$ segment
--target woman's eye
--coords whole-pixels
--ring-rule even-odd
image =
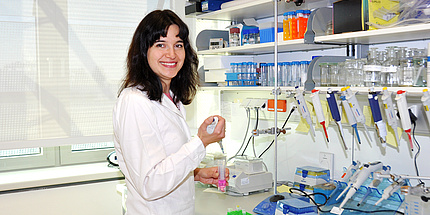
[[[183,44],[177,44],[176,47],[178,48],[182,48],[183,46]]]
[[[163,46],[164,48],[164,44],[157,44],[154,46],[162,48]]]

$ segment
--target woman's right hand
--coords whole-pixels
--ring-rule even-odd
[[[205,147],[210,144],[222,140],[225,136],[225,119],[222,117],[218,115],[214,115],[214,116],[211,116],[204,120],[204,121],[199,128],[197,136],[200,138],[203,143]],[[212,134],[207,133],[207,126],[210,125],[213,121],[215,116],[218,118],[218,122]]]

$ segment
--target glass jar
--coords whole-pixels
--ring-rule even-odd
[[[397,87],[398,85],[399,80],[398,76],[399,68],[399,61],[397,57],[396,50],[397,46],[390,46],[386,48],[386,50],[387,56],[385,61],[382,63],[381,76],[381,86],[390,87]]]
[[[427,86],[427,73],[426,75],[427,69],[427,50],[425,49],[417,49],[413,57],[414,69],[414,77],[413,86],[418,87],[423,87]]]
[[[365,87],[373,87],[380,86],[380,73],[382,69],[381,63],[378,59],[377,50],[377,48],[371,48],[371,49],[368,53],[368,59],[367,63],[363,66],[364,78]]]
[[[229,41],[230,48],[231,47],[233,47],[240,46],[240,29],[238,28],[230,28]]]
[[[329,68],[329,77],[328,86],[338,86],[339,84],[339,78],[338,63],[330,63],[328,64]]]
[[[320,70],[320,86],[328,86],[328,82],[329,68],[329,64],[327,63],[321,63],[319,64]]]
[[[405,87],[409,87],[413,86],[414,67],[413,58],[413,50],[407,50],[406,47],[401,47],[399,50],[400,69],[399,78],[399,86]]]

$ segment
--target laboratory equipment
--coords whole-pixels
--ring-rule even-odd
[[[221,192],[225,192],[226,191],[225,187],[226,188],[225,169],[226,167],[225,163],[225,159],[221,160],[218,160],[218,174],[219,172],[218,181],[218,188]]]
[[[411,134],[411,122],[409,112],[407,105],[406,96],[406,91],[399,90],[397,93],[395,100],[397,100],[398,113],[399,113],[400,118],[403,130],[407,133],[409,140],[410,147],[413,152],[413,146]]]
[[[394,87],[398,86],[398,82],[399,80],[398,75],[399,67],[399,63],[398,59],[396,55],[396,47],[394,46],[390,46],[386,48],[387,50],[387,59],[382,63],[381,76],[381,85],[384,86],[390,87]]]
[[[406,48],[405,47],[401,47],[399,51],[400,63],[400,65],[399,86],[406,87],[413,86],[414,65],[413,60],[413,51],[411,50],[406,50]]]
[[[351,108],[353,114],[357,122],[361,123],[363,126],[370,141],[372,141],[371,136],[367,128],[366,124],[366,120],[362,110],[355,95],[356,94],[352,92],[349,86],[342,88],[342,92],[345,96],[347,101],[348,101],[349,105]]]
[[[373,175],[373,179],[369,186],[367,187],[367,191],[363,197],[362,198],[357,205],[358,206],[360,206],[367,197],[371,194],[372,190],[373,189],[378,187],[381,183],[383,179],[383,178],[377,176],[379,175],[375,174]],[[380,174],[386,175],[390,174],[391,168],[390,166],[383,166],[381,172],[380,170]]]
[[[356,192],[360,187],[367,179],[371,174],[372,173],[381,169],[383,165],[381,161],[375,161],[377,162],[367,163],[369,164],[364,164],[362,169],[361,170],[358,174],[353,184],[350,189],[346,188],[345,190],[348,189],[348,192],[339,207],[340,208],[342,208],[346,203]],[[340,194],[338,198],[341,196]]]
[[[401,193],[405,195],[404,206],[405,204],[405,214],[408,215],[426,215],[430,214],[430,189],[429,187],[425,187],[423,183],[413,187],[409,186],[405,186],[401,187]]]
[[[384,189],[382,196],[375,204],[376,205],[377,205],[382,202],[382,201],[387,199],[403,186],[405,183],[403,182],[405,182],[403,178],[398,178],[400,179],[395,180],[391,185]]]
[[[423,92],[423,96],[421,98],[421,102],[422,100],[424,110],[426,114],[429,125],[429,129],[430,127],[430,108],[429,110],[430,106],[430,92],[429,94],[428,89],[424,89]]]
[[[328,136],[325,124],[325,119],[323,110],[319,96],[319,90],[313,89],[312,92],[311,99],[312,97],[313,104],[317,118],[318,122],[322,125],[325,135],[327,142],[329,142]]]
[[[329,64],[327,63],[321,63],[319,64],[320,70],[320,86],[328,86],[328,83],[330,83],[329,77],[330,79],[329,72]]]
[[[348,182],[351,176],[356,172],[357,172],[361,164],[361,162],[359,161],[352,161],[352,163],[347,169],[343,175],[341,177],[340,181],[343,182]]]
[[[240,28],[238,28],[232,27],[234,28],[230,28],[229,33],[230,31],[229,38],[229,46],[231,47],[235,47],[240,46]]]
[[[253,210],[254,213],[265,215],[274,215],[276,212],[277,202],[281,200],[287,199],[291,199],[295,198],[299,199],[303,201],[309,201],[309,199],[305,197],[296,194],[283,192],[284,193],[278,193],[277,195],[273,195],[269,197],[268,197],[258,204]]]
[[[353,132],[355,131],[358,143],[361,144],[361,140],[359,135],[357,126],[357,122],[348,103],[345,96],[340,96],[340,97],[342,101],[342,105],[344,109],[345,113],[346,114],[349,125],[354,129]]]
[[[425,87],[427,84],[427,73],[426,75],[427,69],[427,50],[425,49],[415,49],[412,58],[414,66],[413,82],[413,86],[418,87]]]
[[[334,92],[329,88],[327,92],[326,96],[330,110],[332,117],[335,121],[337,125],[342,142],[345,150],[347,150],[348,149],[345,143],[344,136],[342,128],[341,119],[341,117],[338,106],[335,96]]]
[[[229,166],[230,176],[228,188],[227,190],[234,193],[244,195],[248,195],[252,192],[264,190],[264,191],[268,191],[273,185],[273,177],[271,172],[264,170],[263,165],[264,165],[262,159],[246,156],[237,156],[232,166]]]
[[[330,178],[330,170],[318,167],[308,166],[305,166],[301,167],[297,167],[296,170],[294,177],[294,182],[295,182],[312,186],[320,184],[323,184],[328,182]]]
[[[293,198],[289,199],[279,200],[277,203],[275,215],[293,214],[296,215],[302,214],[309,215],[318,215],[318,212],[316,204],[312,204],[308,201],[310,200],[305,201],[298,198]]]
[[[368,53],[368,59],[367,63],[363,66],[365,87],[372,87],[379,86],[380,84],[380,73],[382,69],[381,64],[378,60],[377,55],[377,48],[370,48],[370,50]]]
[[[388,125],[394,130],[395,137],[396,143],[398,140],[399,136],[397,131],[398,123],[397,125],[397,120],[391,96],[391,92],[388,91],[387,88],[388,87],[384,87],[382,92],[383,94],[381,98],[384,105],[383,105],[385,112],[387,120]]]
[[[219,118],[215,116],[214,118],[213,116],[213,120],[211,124],[207,126],[207,133],[211,134],[213,133],[215,128],[217,124],[219,119],[217,119]],[[222,153],[224,153],[224,149],[223,147],[222,140],[220,141],[218,141],[218,143],[221,149]]]
[[[369,103],[374,121],[378,136],[383,147],[386,147],[386,140],[387,132],[386,128],[385,123],[382,119],[379,103],[377,93],[372,89],[368,96]]]
[[[295,88],[296,92],[295,94],[295,98],[298,104],[299,110],[299,111],[301,114],[301,115],[306,121],[309,124],[311,133],[312,136],[315,137],[315,131],[312,123],[312,119],[308,108],[302,92],[297,85]]]

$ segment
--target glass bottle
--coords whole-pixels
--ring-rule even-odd
[[[328,82],[329,68],[329,64],[327,63],[321,63],[319,64],[320,70],[320,86],[327,86]]]
[[[230,28],[229,43],[230,47],[233,47],[240,46],[240,29],[238,28]]]
[[[380,73],[382,68],[381,64],[378,60],[377,52],[377,48],[371,48],[371,49],[368,53],[368,59],[367,63],[363,66],[364,78],[365,87],[373,87],[380,86]]]
[[[339,82],[339,78],[338,63],[329,63],[329,80],[328,86],[338,86]]]
[[[414,86],[413,85],[413,76],[414,72],[413,55],[413,50],[407,50],[406,47],[401,47],[399,51],[400,68],[399,81],[399,86],[406,87]]]
[[[346,81],[345,64],[345,62],[339,62],[337,66],[338,76],[338,80],[337,80],[338,82],[336,86],[340,86],[345,85]]]
[[[396,55],[396,46],[390,46],[386,48],[387,53],[387,57],[385,61],[383,62],[381,70],[381,84],[382,86],[391,87],[397,87],[399,79],[398,76],[399,65],[399,61]]]
[[[417,49],[413,57],[414,69],[414,77],[413,86],[419,87],[423,87],[427,86],[427,73],[426,75],[427,69],[427,58],[426,53],[427,55],[427,50],[425,49]]]
[[[340,82],[341,86],[349,86],[353,87],[356,85],[356,81],[354,76],[355,70],[355,64],[354,59],[346,59],[344,69],[345,82],[343,84],[341,83]]]

